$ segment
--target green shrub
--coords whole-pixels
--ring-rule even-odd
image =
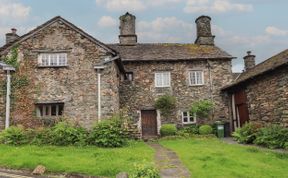
[[[29,138],[31,144],[36,145],[40,145],[51,144],[53,139],[50,135],[51,133],[51,128],[45,128],[42,127],[34,129],[30,131],[29,132],[30,136],[30,140]]]
[[[231,135],[240,143],[247,143],[245,144],[253,143],[253,142],[256,138],[256,134],[259,129],[260,128],[256,125],[251,123],[245,123],[243,127],[236,129],[236,131]]]
[[[209,125],[203,125],[199,127],[199,131],[200,135],[207,135],[212,134],[213,130],[213,128]]]
[[[161,96],[157,99],[155,103],[155,107],[160,110],[161,114],[165,117],[169,117],[172,113],[172,112],[175,108],[176,104],[176,98],[173,96],[168,95],[165,95]]]
[[[130,177],[134,178],[160,178],[159,171],[152,165],[136,165],[135,168],[136,168],[136,172]]]
[[[199,100],[201,101],[194,102],[191,106],[190,112],[193,114],[196,114],[197,118],[206,118],[208,117],[210,112],[213,108],[214,105],[213,104],[210,100]]]
[[[87,136],[87,132],[84,128],[80,127],[73,126],[73,125],[67,122],[60,122],[50,129],[49,133],[45,133],[45,134],[49,134],[50,140],[49,138],[49,143],[53,145],[61,146],[72,145],[81,145],[85,144],[85,140]],[[42,137],[43,135],[41,133],[37,136],[39,137]]]
[[[120,147],[124,146],[127,142],[127,137],[126,130],[122,127],[122,123],[120,119],[118,118],[114,118],[110,119],[104,120],[96,124],[95,126],[90,133],[88,141],[89,144],[96,145],[102,147]]]
[[[177,129],[176,136],[185,137],[190,137],[190,135],[186,130],[182,129],[178,130]]]
[[[176,135],[177,128],[176,127],[174,124],[163,124],[160,129],[160,132],[161,136],[169,136]]]
[[[283,127],[278,125],[269,125],[269,126],[259,129],[258,133],[256,134],[256,138],[254,142],[255,144],[260,145],[271,148],[285,148],[285,145],[288,141],[288,128]]]
[[[19,145],[24,144],[28,142],[27,137],[25,134],[24,128],[21,126],[12,126],[7,129],[3,130],[0,134],[0,143],[7,144],[15,145]]]
[[[184,127],[184,129],[187,133],[195,135],[199,134],[199,126],[197,125],[189,125],[191,126]]]

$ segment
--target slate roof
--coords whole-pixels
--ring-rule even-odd
[[[108,46],[118,52],[123,61],[156,61],[160,60],[171,61],[176,60],[205,59],[209,58],[210,59],[223,59],[225,58],[230,59],[234,58],[232,56],[219,48],[215,46],[207,45],[186,44],[170,43],[152,43],[154,44],[146,43],[139,43],[135,45],[108,44]]]
[[[106,50],[111,53],[115,55],[117,54],[114,50],[108,47],[108,46],[101,42],[96,39],[73,24],[66,20],[60,16],[57,16],[49,20],[43,24],[39,26],[27,33],[21,36],[14,41],[10,42],[11,43],[6,44],[0,48],[0,55],[7,49],[11,48],[13,45],[23,41],[32,36],[39,31],[43,29],[53,23],[60,20],[62,22],[70,27],[87,38],[93,42]]]
[[[242,73],[241,74],[233,83],[223,88],[222,90],[228,90],[236,87],[239,85],[244,83],[257,76],[259,76],[266,73],[270,71],[276,70],[277,68],[282,66],[288,64],[288,49],[287,49],[268,59],[248,70]]]

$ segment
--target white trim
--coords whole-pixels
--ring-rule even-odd
[[[232,100],[232,104],[231,102],[232,108],[232,124],[234,125],[234,129],[237,129],[237,119],[236,115],[235,100],[235,94],[232,94],[231,98]]]
[[[196,118],[196,114],[194,113],[193,117],[191,117],[190,112],[188,111],[183,111],[181,112],[182,124],[186,125],[187,124],[196,124],[197,122]],[[184,117],[187,117],[188,121],[189,122],[184,122]],[[184,112],[188,113],[187,114],[187,116],[184,116]],[[193,118],[193,120],[191,123],[191,119],[190,118]]]
[[[171,73],[167,71],[162,71],[164,72],[155,72],[154,77],[155,87],[160,88],[170,87],[171,85]],[[164,80],[163,76],[164,74],[168,74],[168,83],[169,83],[168,85],[164,85]],[[157,82],[157,77],[155,76],[160,75],[161,79],[161,85],[158,85]]]
[[[189,86],[201,86],[205,85],[204,70],[198,69],[192,69],[188,71]],[[191,81],[191,73],[198,73],[196,72],[201,72],[201,76],[202,78],[201,79],[202,83],[200,84],[197,83],[197,78],[195,78],[195,83],[197,84],[192,84]],[[197,77],[197,75],[194,76]]]

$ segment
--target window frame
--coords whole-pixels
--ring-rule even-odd
[[[188,71],[189,81],[189,86],[201,86],[205,85],[204,70],[198,69],[193,69]],[[193,85],[191,78],[192,80],[191,76],[192,78],[191,74],[193,73],[196,74],[195,76],[197,77],[197,73],[197,72],[201,72],[202,82],[203,83],[197,83],[197,78],[196,79],[195,77],[195,82]]]
[[[160,72],[155,72],[154,77],[154,81],[156,89],[157,88],[164,88],[171,87],[171,72],[167,71],[158,71]],[[164,85],[165,81],[164,83],[164,77],[163,79],[164,74],[168,74],[168,83],[169,83],[168,85]],[[157,80],[158,82],[157,78],[157,74],[158,75],[161,74],[161,85],[156,84],[158,83]]]
[[[36,105],[35,103],[36,109],[36,116],[39,118],[56,117],[63,116],[64,110],[64,103],[37,103]],[[56,106],[55,110],[55,114],[51,114],[53,113],[53,109],[51,108],[55,107]],[[62,110],[60,109],[62,106]],[[48,115],[47,113],[48,111]]]
[[[196,114],[195,114],[192,116],[189,111],[183,111],[181,112],[182,124],[186,125],[187,124],[196,124],[197,121]],[[184,122],[184,118],[187,117],[188,122]],[[187,116],[184,116],[184,113],[187,113]],[[193,121],[191,121],[191,118],[193,118]]]
[[[68,54],[63,52],[50,52],[52,53],[46,52],[48,53],[44,52],[38,54],[38,67],[64,67],[68,66]],[[47,59],[42,59],[45,57]],[[46,60],[45,62],[43,61]]]
[[[134,73],[131,71],[125,73],[126,77],[126,81],[134,81]],[[128,77],[131,76],[131,78]]]

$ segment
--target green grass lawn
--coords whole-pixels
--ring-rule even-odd
[[[59,172],[80,173],[90,175],[107,176],[111,177],[120,172],[126,172],[130,173],[134,171],[134,164],[141,164],[146,162],[150,163],[153,162],[154,152],[151,148],[142,142],[131,142],[128,147],[110,149],[106,148],[90,147],[74,147],[38,146],[14,146],[0,145],[0,167],[6,167],[18,169],[33,169],[40,164],[45,166],[49,172]]]
[[[160,144],[175,151],[182,161],[190,171],[193,178],[207,178],[205,177],[232,178],[236,177],[243,178],[264,178],[268,177],[283,178],[288,178],[288,154],[282,154],[264,150],[253,147],[249,147],[238,145],[231,145],[213,138],[193,138],[195,139],[171,140],[161,140]]]

